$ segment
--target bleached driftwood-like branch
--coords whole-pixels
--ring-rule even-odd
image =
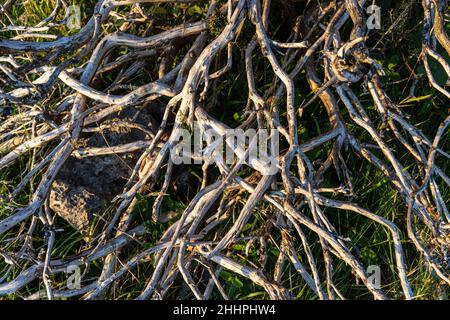
[[[382,85],[383,69],[375,60],[366,44],[371,34],[366,25],[365,0],[316,1],[299,17],[288,39],[271,39],[271,0],[246,0],[210,1],[205,15],[199,20],[154,30],[153,35],[137,36],[127,32],[131,21],[149,22],[143,4],[159,3],[195,5],[191,0],[99,0],[91,17],[76,34],[60,37],[50,36],[49,30],[62,25],[56,18],[60,10],[67,10],[66,1],[58,0],[51,15],[35,26],[3,25],[0,30],[0,110],[19,110],[2,116],[0,126],[0,169],[5,172],[27,155],[33,154],[33,165],[3,199],[2,205],[8,204],[9,212],[0,223],[0,234],[16,237],[14,245],[0,243],[2,256],[10,266],[0,282],[0,295],[20,294],[22,288],[38,278],[43,280],[45,291],[31,294],[30,299],[68,297],[103,298],[112,285],[137,266],[151,264],[142,290],[136,299],[165,298],[174,282],[182,279],[197,300],[210,297],[214,285],[225,299],[226,294],[217,275],[220,270],[234,272],[263,288],[271,299],[289,299],[294,297],[282,284],[282,270],[290,264],[320,299],[344,299],[332,280],[335,260],[344,261],[375,299],[386,299],[389,295],[369,280],[366,267],[352,252],[351,240],[341,236],[324,209],[333,208],[364,217],[384,227],[392,240],[397,276],[406,300],[415,296],[403,247],[408,239],[444,283],[450,284],[447,254],[450,236],[448,202],[440,188],[450,184],[450,179],[436,161],[437,157],[449,158],[449,154],[439,146],[450,123],[450,116],[444,120],[433,137],[427,137],[391,100]],[[154,204],[149,215],[157,223],[161,223],[161,203],[167,195],[173,175],[174,164],[170,156],[182,129],[196,122],[204,132],[210,128],[224,136],[228,126],[215,117],[207,98],[236,63],[236,48],[244,23],[252,30],[251,39],[242,45],[248,88],[238,88],[248,99],[242,128],[277,129],[284,146],[279,157],[279,174],[265,176],[264,165],[256,164],[245,178],[239,174],[250,168],[240,161],[230,165],[219,158],[202,166],[204,173],[215,167],[220,173],[213,181],[205,173],[201,189],[166,230],[155,246],[143,248],[139,240],[145,236],[145,227],[136,225],[135,209],[138,193],[150,189]],[[93,157],[137,152],[139,156],[122,193],[114,201],[112,215],[99,235],[80,254],[62,259],[51,256],[56,237],[65,237],[59,232],[47,203],[52,184],[69,157]],[[346,147],[383,173],[401,197],[404,204],[403,220],[407,235],[395,223],[364,208],[351,199],[339,201],[335,194],[354,194],[350,171],[344,161],[343,152]],[[260,237],[243,236],[244,228],[257,208],[268,205],[270,214],[263,228],[279,230],[281,237],[280,252],[273,275],[244,263],[233,254],[233,244],[260,242],[262,247],[271,238],[266,233]],[[424,9],[422,58],[429,83],[445,97],[450,98],[450,92],[436,81],[429,64],[430,59],[437,61],[450,78],[450,65],[436,48],[438,42],[450,56],[450,42],[445,30],[446,0],[422,0]],[[54,288],[51,279],[69,265],[88,265],[95,260],[103,261],[103,269],[96,279],[76,290]],[[81,141],[84,134],[103,131],[113,127],[144,131],[146,139],[116,146],[83,148]],[[298,127],[313,102],[324,106],[329,118],[330,130],[308,141],[300,141]],[[164,101],[164,114],[155,129],[124,120],[108,123],[109,119],[127,108],[138,112],[155,100]],[[394,150],[355,91],[362,83],[366,86],[378,117],[384,119],[392,139],[404,147],[417,166],[413,168],[401,162],[401,153]],[[157,73],[144,84],[126,86],[146,62],[160,61]],[[272,72],[271,85],[260,91],[255,83],[259,77],[254,66],[255,58],[264,59]],[[121,11],[125,21],[121,32],[106,34],[101,30],[119,7],[130,12],[130,19]],[[47,240],[44,260],[30,259],[23,252],[33,250],[33,238],[45,236]],[[297,80],[302,77],[307,80],[314,97],[308,102],[298,101]],[[331,142],[330,151],[317,168],[307,153]],[[32,186],[33,194],[24,206],[14,206],[14,202],[28,184]],[[341,179],[331,188],[323,185],[324,174],[334,170]],[[322,258],[312,254],[310,233],[317,235],[322,251]],[[365,132],[370,139],[363,142],[347,128],[349,123]],[[115,79],[106,90],[98,85],[98,77],[106,74]],[[240,203],[237,215],[230,225],[223,227],[233,206]],[[15,1],[7,1],[0,9],[0,14],[8,14]],[[226,18],[220,27],[211,25],[219,14]],[[126,48],[126,52],[117,57],[112,54],[116,48]],[[169,46],[182,57],[173,62]],[[58,100],[54,109],[47,105],[50,96]],[[326,273],[320,274],[318,264],[324,262]],[[353,26],[349,36],[342,31],[345,26]],[[237,155],[245,155],[245,150],[235,149]],[[15,32],[14,38],[1,36]],[[55,88],[62,87],[61,92],[55,95]]]

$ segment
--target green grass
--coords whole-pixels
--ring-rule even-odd
[[[398,29],[386,36],[385,40],[394,45],[388,45],[384,51],[374,51],[374,55],[387,71],[387,76],[383,79],[388,95],[410,115],[412,123],[420,123],[420,128],[431,137],[448,112],[448,102],[427,85],[427,80],[422,76],[415,95],[423,98],[406,101],[411,83],[411,70],[408,65],[419,74],[424,72],[418,61],[420,50],[420,1],[413,1],[411,12]],[[340,210],[325,209],[325,214],[343,236],[351,238],[354,245],[353,253],[359,256],[365,265],[381,265],[383,289],[394,298],[401,298],[401,291],[396,270],[391,235],[385,228],[353,213]],[[349,151],[344,156],[352,173],[357,203],[377,214],[395,222],[397,226],[405,226],[406,209],[397,192],[381,173]],[[211,112],[230,127],[239,124],[242,110],[240,106],[245,105],[247,97],[239,89],[247,87],[243,66],[243,59],[239,59],[239,48],[234,48],[235,60],[231,71],[223,79],[208,99],[220,101]],[[448,288],[438,286],[436,277],[425,265],[423,260],[410,242],[405,240],[404,247],[411,282],[417,296],[422,299],[438,299],[449,293]],[[228,295],[236,299],[268,299],[266,292],[237,275],[224,271],[219,275]],[[355,283],[355,279],[347,265],[333,257],[334,269],[333,275],[335,284],[346,297],[358,299],[371,299],[370,295],[363,285]],[[329,129],[329,124],[322,106],[318,101],[309,107],[299,125],[299,140],[305,141]],[[15,6],[11,16],[21,25],[33,25],[45,17],[52,11],[54,1],[50,0],[24,1],[22,6]],[[147,279],[152,268],[150,264],[143,264],[122,278],[114,290],[113,297],[117,299],[130,299],[136,296],[145,284],[141,279]],[[158,22],[162,21],[169,15],[173,24],[181,23],[187,17],[195,17],[204,11],[206,3],[202,2],[194,9],[181,5],[154,5],[151,10]],[[56,257],[64,257],[80,252],[83,248],[80,234],[70,229],[60,218],[56,223],[65,229],[64,237],[58,236],[52,255]],[[313,293],[291,266],[283,271],[283,282],[298,299],[316,299]],[[20,179],[20,174],[30,167],[30,158],[24,157],[16,165],[0,173],[0,194],[5,195]],[[264,93],[272,76],[268,63],[255,51],[254,70],[262,77],[255,79],[259,91]],[[269,274],[273,271],[274,264],[279,251],[280,235],[275,232],[267,244],[268,260],[265,267]],[[149,247],[156,243],[167,226],[147,222],[148,233],[144,247]],[[246,247],[238,245],[233,248],[239,253],[241,262],[259,267],[258,246],[251,248],[248,258],[244,253]],[[271,214],[270,208],[261,207],[244,230],[257,230]],[[137,218],[150,222],[149,213],[153,199],[142,196],[136,209]],[[24,205],[30,198],[30,189],[28,185],[16,204],[0,203],[0,219],[4,219],[10,212],[6,207]],[[313,252],[317,262],[320,274],[324,274],[321,247],[315,234],[306,233],[310,239]],[[166,209],[182,212],[188,202],[174,196],[166,199],[164,205]],[[305,79],[296,80],[297,104],[310,97]],[[89,16],[95,1],[70,0],[70,4],[81,4],[84,23]],[[4,250],[18,250],[14,241],[4,244],[16,235],[17,228],[0,237]],[[330,144],[308,154],[312,160],[323,158],[330,149]],[[42,281],[35,281],[21,291],[24,296],[38,288],[43,289]],[[239,40],[247,41],[252,34],[251,24],[247,20]],[[389,15],[383,16],[383,29],[379,33],[380,37],[396,19],[395,14],[389,22]],[[384,13],[399,8],[395,1],[382,1]],[[349,125],[348,129],[363,140],[369,141],[367,135],[355,126]],[[328,172],[323,186],[336,186],[337,176]],[[56,35],[68,35],[78,32],[62,27],[53,30]],[[103,32],[116,31],[118,24],[113,22],[103,25]],[[94,263],[87,274],[93,276],[101,271],[101,264]],[[368,94],[361,89],[360,96],[362,104],[372,103]],[[441,168],[448,173],[450,169],[449,163],[439,159]],[[448,132],[441,147],[448,151],[450,138]],[[413,161],[406,154],[401,160],[404,165],[413,165]],[[305,253],[300,249],[298,253],[301,263],[307,263]],[[0,259],[0,276],[9,267]],[[442,187],[444,199],[450,199],[450,189]],[[37,249],[43,248],[43,242],[36,239],[35,245]],[[143,29],[131,29],[131,33],[142,34]],[[8,281],[19,275],[17,270],[10,275]],[[401,227],[402,238],[406,239],[406,229]],[[374,107],[368,107],[371,116],[375,115]],[[11,32],[0,34],[4,38],[12,36]],[[391,148],[401,148],[392,141]],[[438,67],[433,64],[436,73],[441,74]],[[273,34],[285,32],[276,29]],[[50,97],[57,98],[58,91]],[[381,125],[380,119],[372,118],[378,121],[377,125]],[[239,205],[233,214],[238,214]],[[14,295],[4,298],[19,298]],[[232,223],[232,216],[227,223]]]

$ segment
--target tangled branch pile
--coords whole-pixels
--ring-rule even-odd
[[[441,145],[450,121],[450,115],[429,136],[387,94],[383,80],[385,69],[373,56],[366,9],[371,4],[363,0],[316,1],[262,0],[195,1],[191,0],[99,0],[80,29],[66,36],[55,35],[69,17],[67,1],[55,0],[52,14],[34,26],[18,26],[9,15],[19,3],[9,0],[0,7],[2,18],[0,46],[0,168],[5,176],[13,172],[17,183],[2,190],[1,254],[7,264],[0,280],[0,294],[31,298],[81,297],[88,300],[107,297],[112,288],[131,274],[134,282],[131,298],[144,299],[180,296],[204,299],[217,295],[228,297],[220,275],[223,270],[244,277],[257,288],[262,287],[270,299],[292,299],[296,293],[286,278],[288,268],[297,271],[303,284],[321,299],[346,299],[334,281],[335,264],[344,262],[348,271],[377,299],[389,298],[388,293],[370,279],[367,270],[350,239],[342,234],[334,216],[339,210],[363,217],[385,228],[395,261],[392,272],[405,299],[416,297],[404,245],[412,245],[442,285],[450,285],[448,255],[450,232],[447,191],[450,179],[437,161],[450,157]],[[204,132],[211,128],[222,134],[230,125],[243,129],[277,129],[280,133],[279,172],[274,175],[265,175],[261,166],[249,166],[238,160],[230,166],[218,156],[212,163],[182,167],[181,171],[201,167],[197,186],[188,180],[187,206],[170,213],[165,202],[186,186],[170,156],[182,129],[192,127],[195,121]],[[439,63],[450,78],[450,65],[444,53],[450,54],[450,41],[446,33],[446,0],[422,0],[422,48],[420,60],[429,83],[444,99],[450,99],[450,93],[435,77],[431,63]],[[357,204],[352,180],[358,171],[348,163],[349,156],[360,159],[383,174],[405,204],[398,224]],[[99,195],[91,191],[74,192],[76,200],[66,198],[72,184],[87,178],[79,171],[69,184],[62,176],[82,162],[96,166],[97,160],[117,159],[96,173],[96,190],[107,190],[109,208],[95,212],[95,218],[64,217],[61,202],[74,202],[79,208]],[[78,241],[78,251],[65,257],[54,256],[55,243],[73,233],[67,222],[80,228],[86,242]],[[91,277],[78,288],[67,289],[58,282],[68,266],[79,266]],[[160,19],[149,10],[157,5],[161,8],[183,8],[181,19]],[[306,139],[299,133],[309,120],[324,124],[321,133]],[[220,91],[233,92],[242,99],[233,106],[221,107]],[[233,87],[229,74],[236,71],[247,86]],[[150,246],[148,240],[149,226],[162,231]],[[247,252],[258,245],[254,260],[235,248],[243,244]],[[267,263],[269,243],[277,249],[272,266]],[[152,203],[140,214],[136,213],[142,197]],[[113,170],[124,164],[126,176],[117,177]],[[310,115],[313,109],[324,110],[321,120]],[[92,138],[104,137],[106,144],[93,143]],[[121,22],[118,28],[111,30],[112,20]],[[126,139],[107,140],[115,133]],[[132,274],[135,268],[142,268],[137,277]],[[85,226],[95,230],[88,236]],[[262,212],[263,219],[254,218]]]

